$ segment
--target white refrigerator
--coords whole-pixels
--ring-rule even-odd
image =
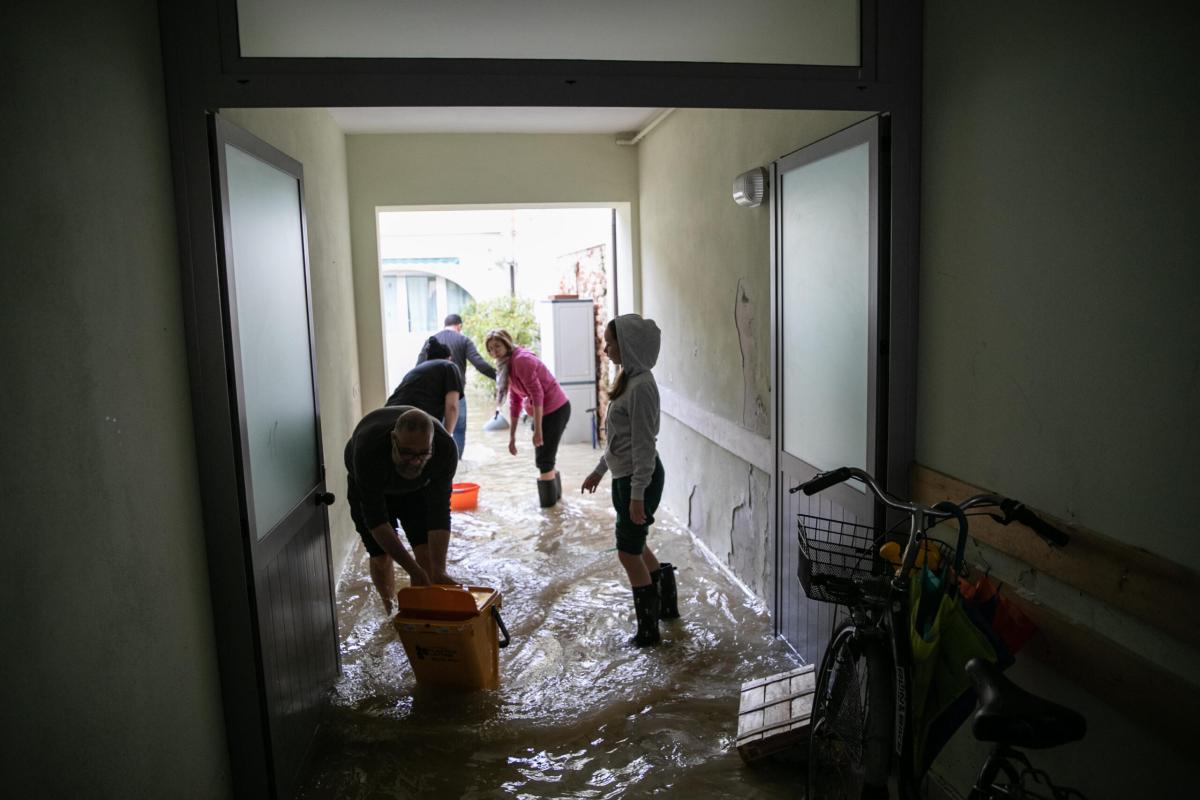
[[[592,442],[592,420],[596,403],[596,352],[594,306],[593,299],[538,300],[535,312],[541,335],[541,357],[561,386],[571,405],[571,417],[561,439],[563,443]]]

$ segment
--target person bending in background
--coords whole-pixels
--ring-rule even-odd
[[[595,469],[584,480],[580,490],[594,493],[606,471],[612,470],[612,502],[617,514],[616,539],[618,558],[631,583],[638,629],[631,642],[642,647],[660,642],[659,620],[679,618],[674,567],[668,562],[659,563],[646,540],[664,489],[665,473],[655,447],[660,423],[660,398],[653,372],[660,349],[661,335],[655,322],[635,314],[625,314],[609,322],[604,333],[606,356],[621,368],[610,392],[606,419],[607,447]]]
[[[386,402],[385,406],[407,405],[421,409],[440,422],[447,431],[453,431],[457,423],[464,388],[461,371],[451,362],[451,351],[432,335],[426,342],[422,352],[426,353],[428,360],[420,363],[407,373]]]
[[[369,555],[369,573],[389,615],[397,594],[393,565],[398,564],[409,574],[411,586],[456,583],[445,571],[450,531],[450,496],[458,461],[455,443],[439,422],[420,409],[402,405],[378,409],[367,414],[357,425],[344,450],[344,461],[348,474],[347,497],[354,525]],[[400,540],[395,527],[397,519],[414,553],[410,555]]]
[[[456,366],[465,382],[466,374],[466,365],[468,361],[484,376],[494,381],[497,377],[497,370],[481,356],[472,340],[461,332],[464,320],[457,314],[448,314],[444,320],[444,329],[431,337],[450,349],[450,361]],[[451,430],[461,458],[464,450],[467,419],[467,403],[465,393],[460,399],[456,424],[452,427],[447,424],[447,430]],[[428,353],[428,340],[416,359],[418,364],[435,357]]]
[[[508,449],[513,456],[517,455],[516,434],[522,405],[533,422],[532,442],[535,449],[535,461],[539,474],[537,489],[541,507],[552,507],[561,497],[561,478],[555,466],[559,443],[570,416],[570,404],[560,385],[543,362],[529,350],[515,345],[508,331],[497,329],[488,333],[485,346],[490,355],[506,370],[510,411],[510,438]]]

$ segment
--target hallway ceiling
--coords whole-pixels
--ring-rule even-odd
[[[400,108],[328,108],[329,113],[346,134],[430,133],[510,133],[615,134],[639,131],[664,109],[657,108],[580,107],[404,107]]]

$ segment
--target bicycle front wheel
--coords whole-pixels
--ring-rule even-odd
[[[879,631],[861,632],[850,619],[838,627],[821,663],[815,694],[809,745],[808,800],[860,800],[864,797],[886,797],[894,714],[892,674],[889,653]]]

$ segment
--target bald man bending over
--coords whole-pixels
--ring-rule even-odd
[[[450,498],[459,455],[454,441],[439,422],[420,409],[402,405],[378,409],[367,414],[356,427],[345,449],[345,462],[348,473],[348,501],[357,532],[369,554],[370,576],[389,615],[396,597],[394,562],[408,573],[412,585],[458,583],[445,572],[450,529]],[[414,552],[410,555],[396,532],[397,520]]]

